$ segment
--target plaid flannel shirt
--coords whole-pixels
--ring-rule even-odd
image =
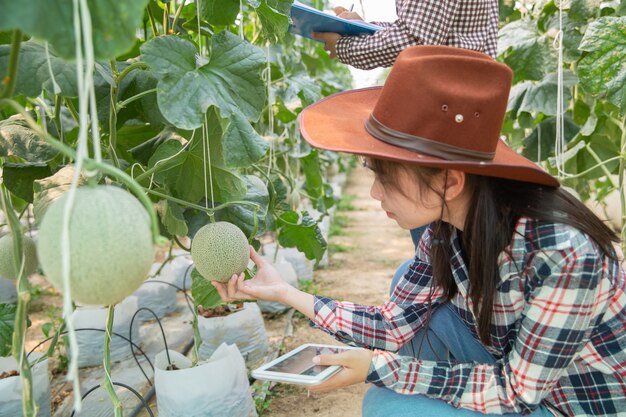
[[[496,52],[499,13],[498,8],[498,0],[396,0],[398,19],[394,22],[375,22],[384,28],[373,35],[340,38],[336,45],[338,59],[343,63],[362,69],[391,66],[400,52],[407,47],[414,45],[446,45],[483,52],[495,58]]]
[[[491,333],[492,345],[487,348],[497,358],[494,364],[462,363],[451,361],[429,361],[393,354],[424,325],[432,278],[429,252],[431,231],[426,232],[419,245],[415,259],[387,302],[382,307],[367,307],[316,296],[314,307],[316,315],[311,325],[322,329],[344,343],[375,349],[367,381],[403,394],[422,394],[443,400],[452,405],[485,413],[530,413],[542,404],[556,415],[580,416],[587,415],[626,415],[626,303],[624,274],[618,262],[603,257],[595,243],[577,229],[561,224],[546,224],[523,218],[517,223],[511,245],[498,256],[500,279],[497,285]],[[477,340],[476,322],[468,292],[468,272],[457,233],[452,238],[453,252],[451,266],[459,291],[450,303]],[[435,288],[431,295],[434,309],[443,302],[441,290]]]

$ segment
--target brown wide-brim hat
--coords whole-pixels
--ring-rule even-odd
[[[469,173],[535,183],[553,187],[559,187],[557,179],[507,146],[500,136],[512,79],[512,71],[505,65],[498,63],[485,54],[468,50],[444,46],[413,46],[400,53],[383,87],[359,89],[334,94],[305,108],[299,117],[300,131],[307,142],[318,148],[434,167],[456,169]]]

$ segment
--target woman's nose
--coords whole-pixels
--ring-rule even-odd
[[[382,202],[383,196],[382,188],[379,181],[375,179],[371,187],[370,192],[370,196],[374,199]]]

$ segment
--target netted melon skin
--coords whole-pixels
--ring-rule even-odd
[[[248,264],[250,250],[246,236],[237,226],[228,222],[217,222],[203,226],[194,236],[191,247],[191,255],[197,270],[205,279],[226,282],[235,274],[239,274],[245,270]]]
[[[0,238],[0,277],[14,280],[17,279],[18,272],[15,267],[14,258],[13,237],[10,233]],[[25,264],[24,269],[26,276],[30,275],[36,271],[38,263],[36,249],[36,245],[32,238],[28,236],[23,236],[22,240],[23,244],[23,250],[25,258]]]
[[[154,258],[154,249],[149,216],[145,209],[137,199],[127,192],[115,186],[101,186],[91,187],[85,186],[77,189],[69,226],[70,246],[70,279],[72,300],[82,304],[110,305],[118,303],[135,291],[147,277]],[[60,291],[64,291],[61,266],[61,230],[64,208],[69,194],[65,194],[48,208],[40,226],[38,245],[39,258],[44,273],[50,282]]]

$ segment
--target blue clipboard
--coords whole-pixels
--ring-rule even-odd
[[[382,29],[382,27],[374,24],[357,20],[351,20],[338,17],[324,12],[295,1],[292,6],[291,11],[291,16],[292,22],[289,28],[289,32],[312,39],[310,35],[313,32],[332,32],[337,33],[343,36],[351,36],[370,35]]]

